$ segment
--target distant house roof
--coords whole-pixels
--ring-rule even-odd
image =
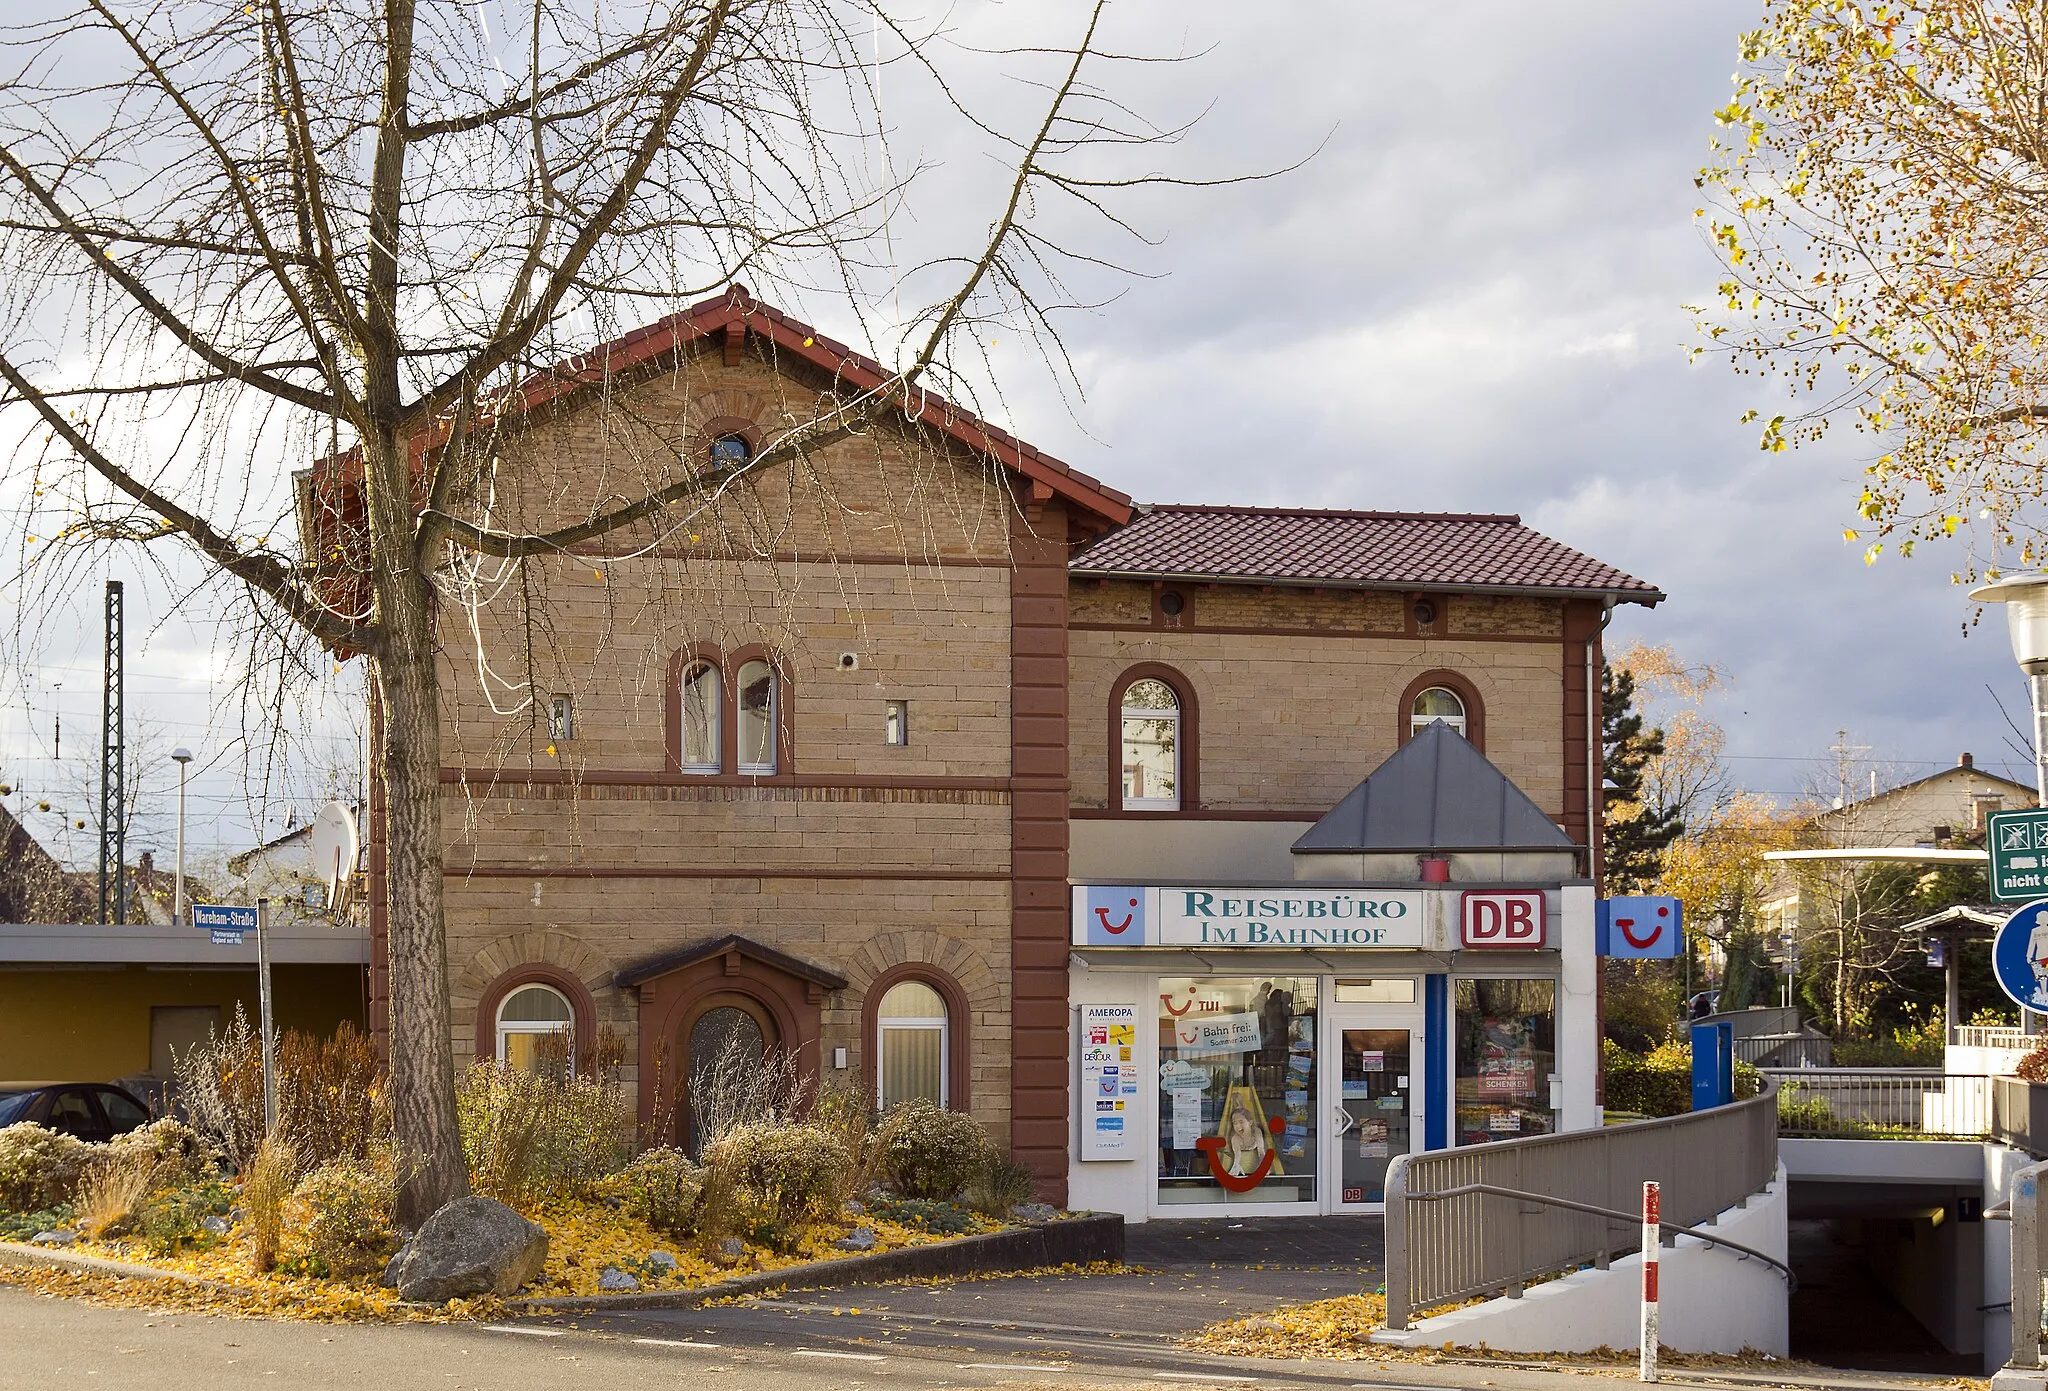
[[[1146,504],[1129,524],[1089,544],[1069,565],[1073,575],[1354,586],[1475,592],[1536,591],[1653,605],[1665,597],[1656,587],[1534,531],[1514,515],[1439,514]]]
[[[1930,785],[1951,780],[1967,782],[1981,780],[2010,790],[2026,805],[2031,806],[2036,798],[2036,788],[2003,776],[1976,765],[1971,754],[1963,752],[1957,763],[1931,774],[1886,788],[1872,794],[1817,813],[1813,819],[1818,822],[1841,819],[1854,819],[1859,811]]]
[[[1476,852],[1497,851],[1554,852],[1580,848],[1472,744],[1438,720],[1414,735],[1292,846],[1293,853],[1385,853],[1415,851]]]

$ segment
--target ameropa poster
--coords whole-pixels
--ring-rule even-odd
[[[1079,946],[1418,948],[1424,944],[1424,892],[1362,889],[1148,887],[1091,885],[1073,889],[1073,944]]]
[[[1135,1059],[1137,1007],[1126,1004],[1085,1004],[1079,1010],[1082,1129],[1082,1157],[1085,1161],[1137,1158],[1141,1139],[1149,1143],[1153,1137],[1140,1137],[1135,1130],[1139,1080]]]

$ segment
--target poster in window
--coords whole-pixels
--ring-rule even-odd
[[[1534,1095],[1536,1090],[1536,1060],[1529,1056],[1496,1055],[1482,1058],[1479,1065],[1478,1092],[1482,1097],[1525,1097]]]
[[[1271,1146],[1272,1130],[1255,1090],[1250,1086],[1232,1085],[1226,1095],[1217,1133],[1224,1142],[1216,1157],[1232,1177],[1246,1177],[1258,1171]],[[1277,1176],[1284,1171],[1277,1155],[1272,1162],[1270,1172]]]

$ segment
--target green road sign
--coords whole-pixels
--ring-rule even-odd
[[[2026,810],[1997,813],[1988,818],[1987,841],[1991,895],[1997,901],[2025,901],[2048,897],[2048,810]]]

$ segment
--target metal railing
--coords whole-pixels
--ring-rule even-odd
[[[2009,1027],[1960,1026],[1951,1031],[1950,1041],[1953,1046],[2021,1052],[2029,1051],[2042,1041],[2040,1037],[2027,1034],[2021,1029]]]
[[[1387,1174],[1385,1217],[1387,1328],[1404,1330],[1416,1311],[1482,1294],[1518,1293],[1525,1283],[1635,1250],[1641,1229],[1612,1215],[1637,1209],[1644,1180],[1660,1181],[1665,1221],[1676,1226],[1698,1226],[1768,1186],[1777,1169],[1777,1086],[1771,1081],[1756,1098],[1705,1111],[1582,1131],[1400,1156]]]
[[[1827,1068],[1832,1061],[1833,1042],[1827,1036],[1815,1033],[1792,1033],[1788,1034],[1758,1034],[1732,1039],[1735,1059],[1766,1069]]]
[[[1980,1075],[1961,1075],[1914,1069],[1765,1069],[1765,1075],[1779,1082],[1779,1131],[1786,1138],[1927,1139],[1980,1139],[1993,1134],[1993,1078]]]

